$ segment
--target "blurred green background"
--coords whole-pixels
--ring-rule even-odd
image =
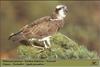
[[[0,51],[10,51],[16,49],[16,47],[17,45],[9,43],[11,42],[7,40],[10,34],[16,32],[22,27],[25,25],[30,23],[36,19],[45,16],[51,15],[54,10],[55,10],[56,5],[61,4],[67,5],[68,7],[69,12],[66,18],[65,19],[65,23],[64,27],[59,31],[64,34],[79,44],[84,45],[90,50],[96,51],[99,55],[100,57],[100,1],[0,1]]]

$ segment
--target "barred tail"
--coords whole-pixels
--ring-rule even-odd
[[[8,38],[8,40],[12,40],[14,42],[18,42],[22,44],[23,45],[27,45],[25,46],[30,45],[30,42],[26,39],[23,37],[24,36],[19,33],[22,31],[16,33],[12,33]]]

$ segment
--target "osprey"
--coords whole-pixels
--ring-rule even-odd
[[[64,21],[63,23],[65,16],[66,18],[66,14],[68,11],[67,6],[63,5],[57,5],[55,11],[51,14],[53,15],[43,17],[34,21],[33,22],[33,23],[26,25],[22,28],[18,31],[20,32],[14,33],[13,33],[9,36],[9,40],[11,40],[15,42],[20,42],[18,43],[26,44],[34,46],[36,45],[33,45],[33,41],[36,40],[40,42],[43,42],[43,44],[45,48],[49,48],[51,46],[50,41],[50,37],[58,31],[59,31],[59,29],[63,27],[64,23]]]

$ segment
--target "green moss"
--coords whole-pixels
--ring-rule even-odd
[[[80,46],[72,40],[66,36],[60,33],[58,33],[54,35],[53,36],[51,39],[51,48],[50,49],[46,49],[43,51],[40,50],[42,49],[38,49],[34,47],[28,46],[24,46],[22,45],[18,47],[18,53],[20,58],[23,59],[98,59],[98,57],[96,53],[97,52],[92,52],[87,49],[86,47],[82,46]]]

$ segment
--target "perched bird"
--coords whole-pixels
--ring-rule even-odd
[[[53,15],[43,17],[34,21],[33,22],[33,23],[26,25],[22,28],[18,31],[20,32],[14,33],[13,33],[9,36],[9,40],[11,40],[15,42],[19,42],[23,44],[28,44],[34,46],[33,43],[34,39],[35,40],[42,42],[43,42],[43,44],[45,48],[49,48],[51,45],[50,41],[50,37],[62,28],[64,24],[64,18],[65,18],[68,11],[67,6],[63,5],[57,5],[56,8],[52,14]]]

